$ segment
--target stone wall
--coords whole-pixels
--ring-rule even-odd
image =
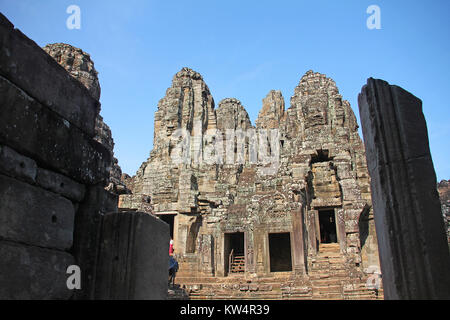
[[[98,78],[98,73],[94,67],[94,63],[91,59],[89,54],[80,49],[64,43],[47,44],[43,49],[71,74],[74,78],[81,82],[88,90],[90,94],[94,99],[99,100],[100,96],[101,90]],[[107,148],[111,155],[112,159],[112,165],[110,166],[109,179],[106,186],[107,190],[115,194],[125,194],[130,192],[123,182],[121,182],[122,171],[117,160],[114,156],[114,142],[111,130],[108,125],[104,122],[103,118],[99,113],[96,118],[94,139]]]
[[[91,299],[100,297],[113,298],[119,295],[118,289],[109,290],[107,295],[99,286],[105,282],[105,276],[101,271],[110,261],[100,254],[101,245],[109,235],[124,246],[135,245],[132,259],[120,253],[116,261],[130,261],[136,263],[135,269],[127,269],[129,278],[124,285],[133,286],[123,298],[165,299],[167,291],[160,288],[167,285],[167,248],[163,250],[168,241],[167,225],[146,214],[131,212],[122,212],[123,219],[131,219],[138,225],[125,227],[132,234],[105,227],[108,220],[103,217],[107,213],[117,214],[118,195],[105,190],[116,162],[113,158],[111,133],[99,115],[100,107],[99,99],[100,89],[93,64],[87,54],[68,45],[58,44],[45,47],[51,56],[12,25],[4,16],[0,14],[0,257],[0,299]],[[67,272],[71,265],[79,266],[81,271],[81,289],[69,289],[67,282],[71,271]],[[125,264],[106,275],[115,278],[124,273]],[[150,250],[142,244],[147,241],[160,249]],[[142,230],[151,231],[155,235],[142,235]],[[142,267],[147,268],[148,276],[143,276]],[[119,180],[122,173],[116,171]]]
[[[0,16],[0,98],[2,102],[0,110],[0,243],[3,258],[0,264],[0,297],[6,299],[68,299],[74,294],[66,286],[68,265],[84,265],[87,261],[81,253],[94,244],[81,239],[83,234],[89,234],[89,228],[81,230],[79,225],[85,223],[89,227],[95,227],[90,223],[86,223],[86,219],[100,210],[100,205],[89,201],[91,193],[102,189],[107,178],[111,161],[110,154],[106,148],[94,140],[96,118],[100,107],[98,100],[91,96],[84,86],[70,75],[45,52],[13,26],[4,16]],[[88,271],[82,269],[84,275],[89,276]]]

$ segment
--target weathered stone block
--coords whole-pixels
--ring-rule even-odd
[[[37,166],[35,161],[20,154],[15,151],[9,147],[0,145],[0,172],[2,172],[9,176],[23,180],[31,183],[35,182],[36,175],[37,171]]]
[[[69,249],[72,245],[73,236],[74,218],[75,213],[72,203],[68,200],[55,194],[36,187],[2,175],[0,175],[0,237],[6,239],[43,247],[55,248],[63,250]]]
[[[111,154],[106,148],[72,125],[66,120],[37,102],[8,80],[0,76],[0,98],[2,102],[0,109],[0,143],[8,145],[24,155],[31,157],[39,164],[45,164],[45,167],[50,167],[80,182],[92,184],[103,180],[109,175],[107,166],[111,163]]]
[[[249,290],[249,286],[247,285],[240,285],[239,290],[242,291],[248,291]]]
[[[169,226],[161,220],[149,214],[131,211],[131,212],[112,213],[104,215],[102,231],[100,251],[96,281],[96,290],[95,299],[166,299],[167,295],[169,237]]]
[[[258,291],[259,287],[259,285],[257,284],[249,284],[248,288],[250,292],[251,291]]]
[[[31,96],[92,137],[94,133],[95,120],[100,108],[99,102],[92,98],[85,87],[75,79],[60,65],[34,42],[21,33],[19,29],[14,29],[13,25],[0,13],[0,74],[24,90]]]
[[[85,193],[85,189],[84,185],[78,183],[70,179],[65,176],[45,169],[39,168],[37,171],[36,181],[38,185],[55,193],[60,194],[74,201],[79,202],[83,199]]]
[[[84,285],[81,290],[76,290],[75,299],[93,299],[95,283],[95,272],[97,264],[98,253],[98,249],[100,241],[101,221],[103,215],[108,212],[117,212],[117,196],[110,193],[105,190],[103,184],[92,186],[87,186],[84,199],[80,204],[75,217],[74,241],[73,250],[77,263],[83,271],[82,276],[82,282]]]
[[[346,221],[345,222],[345,232],[348,233],[354,233],[359,231],[359,227],[358,222],[357,220],[348,220]]]
[[[22,300],[35,299],[39,300],[46,299],[69,299],[74,291],[67,289],[67,280],[70,274],[66,274],[67,267],[74,264],[74,259],[70,254],[60,251],[19,244],[7,241],[0,241],[0,299]]]
[[[309,167],[305,165],[301,164],[292,164],[292,177],[295,179],[303,180],[305,178],[306,174],[309,170]]]
[[[347,234],[347,246],[350,247],[355,247],[359,246],[360,240],[359,242],[359,237],[358,233],[351,233]]]
[[[268,284],[262,284],[259,286],[259,290],[262,291],[271,291],[272,289],[272,285]]]

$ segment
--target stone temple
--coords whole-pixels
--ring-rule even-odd
[[[253,126],[243,104],[236,98],[223,99],[217,106],[201,74],[185,67],[174,76],[172,85],[160,101],[155,116],[153,151],[133,177],[123,174],[114,153],[113,133],[100,115],[100,82],[89,54],[68,44],[56,43],[41,48],[0,14],[0,216],[0,299],[311,299],[448,298],[448,274],[443,272],[450,264],[443,228],[441,238],[438,229],[443,215],[450,245],[450,182],[443,180],[437,185],[441,201],[439,206],[421,101],[402,89],[379,80],[369,79],[359,99],[368,160],[358,132],[357,121],[349,103],[342,99],[334,81],[322,74],[309,71],[300,79],[287,109],[281,91],[271,90],[262,101],[262,108]],[[181,265],[174,285],[167,285],[169,239],[174,239],[175,255]],[[78,289],[69,286],[67,270],[75,265],[81,270]],[[427,160],[420,170],[409,170],[425,156]],[[385,161],[403,152],[400,168],[395,161]],[[381,285],[380,259],[383,267],[385,287]],[[391,254],[398,247],[409,254]],[[391,223],[382,217],[400,217]],[[421,157],[411,157],[418,150],[423,151]],[[378,227],[379,247],[375,231],[375,219]],[[392,163],[400,170],[386,170]],[[383,147],[397,142],[398,148]],[[391,117],[393,109],[401,112]]]
[[[180,269],[176,281],[190,298],[212,299],[227,298],[249,298],[290,299],[313,298],[340,299],[373,299],[382,298],[377,242],[373,218],[369,178],[363,143],[358,133],[358,124],[348,101],[343,100],[334,81],[322,74],[309,71],[300,79],[287,110],[281,91],[271,90],[262,101],[262,107],[254,126],[240,100],[233,98],[222,99],[217,108],[207,85],[200,74],[188,68],[184,68],[173,77],[172,85],[158,104],[158,109],[155,114],[153,151],[134,176],[123,179],[132,193],[120,195],[119,208],[150,212],[169,224]],[[172,298],[179,298],[183,294],[175,291]]]

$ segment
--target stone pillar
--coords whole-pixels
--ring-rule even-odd
[[[347,248],[347,236],[345,228],[345,213],[344,209],[340,208],[339,208],[335,210],[336,212],[336,221],[338,237],[341,252],[346,252]]]
[[[318,250],[318,236],[317,231],[319,227],[316,223],[318,212],[317,210],[310,210],[308,211],[309,225],[308,229],[309,231],[309,241],[311,249],[311,254],[316,255]]]
[[[254,230],[250,229],[246,232],[246,244],[245,242],[246,250],[246,272],[251,273],[253,273],[252,274],[256,272],[255,266],[255,262],[254,241],[254,236],[253,231]]]
[[[436,190],[436,177],[429,149],[427,129],[423,113],[421,100],[399,87],[389,85],[386,81],[369,78],[358,98],[359,107],[370,176],[372,197],[383,279],[384,294],[387,299],[450,299],[450,258],[444,230],[438,194]]]
[[[214,276],[215,272],[214,251],[214,239],[213,235],[205,234],[201,234],[203,235],[199,235],[199,253],[200,255],[202,272],[206,275],[210,276]]]
[[[292,212],[292,218],[293,230],[292,234],[293,240],[292,238],[293,254],[293,271],[298,274],[306,274],[305,266],[304,249],[303,224],[303,208],[299,209],[301,210],[296,210]]]
[[[254,238],[255,262],[255,270],[257,274],[264,274],[267,272],[267,268],[265,266],[265,252],[266,243],[264,227],[255,227],[253,235],[254,235],[253,240]]]

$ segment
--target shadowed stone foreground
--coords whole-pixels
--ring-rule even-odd
[[[146,213],[126,212],[117,213],[118,193],[126,193],[126,189],[118,183],[121,174],[113,155],[113,144],[109,128],[103,122],[100,116],[100,88],[93,64],[88,55],[79,49],[63,44],[50,45],[45,48],[52,56],[48,54],[14,27],[4,16],[0,15],[0,299],[165,299],[167,294],[166,276],[168,260],[167,254],[169,237],[167,224]],[[107,226],[111,218],[131,222],[119,228],[115,225]],[[80,272],[72,274],[73,266],[77,266]],[[148,241],[156,247],[148,251]],[[113,248],[104,243],[112,243],[118,246]],[[134,250],[127,250],[130,245]]]
[[[385,294],[387,299],[450,299],[450,277],[447,271],[450,267],[449,250],[442,217],[441,205],[436,187],[436,177],[429,148],[426,123],[422,111],[422,101],[400,87],[391,85],[384,81],[370,78],[363,88],[358,100],[370,174],[372,195]]]

